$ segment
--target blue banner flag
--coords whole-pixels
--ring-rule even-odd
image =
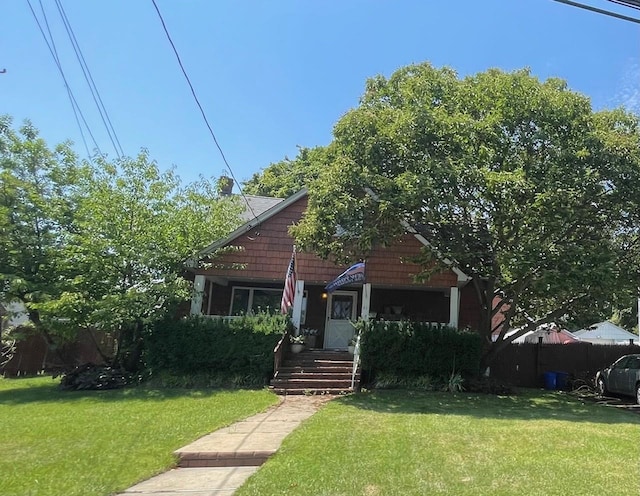
[[[328,293],[330,293],[343,286],[354,283],[365,282],[365,262],[360,262],[353,265],[328,284],[325,288]]]

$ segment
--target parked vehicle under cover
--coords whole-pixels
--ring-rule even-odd
[[[640,354],[626,355],[620,358],[610,366],[600,371],[596,375],[596,384],[600,393],[604,395],[609,392],[623,395],[634,396],[638,404],[640,404]]]

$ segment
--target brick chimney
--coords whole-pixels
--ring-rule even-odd
[[[232,194],[232,190],[234,185],[234,180],[230,177],[222,175],[219,180],[220,194],[225,196],[229,196]]]

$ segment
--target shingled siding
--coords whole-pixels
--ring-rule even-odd
[[[288,232],[288,227],[299,221],[307,205],[307,197],[299,200],[229,244],[241,249],[218,257],[213,260],[214,267],[199,273],[232,279],[243,278],[258,281],[282,281],[292,252],[293,241]],[[417,286],[446,288],[457,285],[457,276],[451,270],[434,275],[430,280],[423,283],[414,283],[414,275],[420,272],[420,267],[406,260],[418,253],[423,245],[411,235],[406,235],[391,247],[385,249],[375,248],[366,260],[366,281],[376,286],[413,287]],[[345,267],[339,266],[308,253],[297,253],[297,269],[298,277],[308,283],[324,284],[334,279]],[[244,264],[243,270],[229,268],[232,264]]]

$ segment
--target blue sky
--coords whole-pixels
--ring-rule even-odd
[[[640,113],[640,25],[596,14],[549,0],[422,1],[304,0],[156,0],[219,142],[237,179],[242,180],[285,156],[294,157],[298,146],[327,145],[335,122],[348,110],[356,106],[367,78],[379,74],[388,75],[406,64],[428,61],[437,66],[450,66],[463,76],[495,67],[507,70],[529,67],[538,78],[559,77],[566,80],[571,88],[589,96],[595,109],[625,106]],[[144,146],[164,170],[174,165],[184,182],[221,175],[226,167],[201,117],[163,31],[151,0],[61,0],[125,154],[134,155]],[[81,158],[86,155],[65,87],[29,8],[28,0],[4,0],[0,6],[0,68],[8,71],[0,76],[0,114],[12,115],[16,124],[29,117],[50,145],[70,138]],[[115,156],[62,24],[54,0],[42,0],[66,77],[102,151]],[[602,0],[591,0],[589,4],[639,18],[640,12]],[[30,0],[42,23],[39,0]]]

